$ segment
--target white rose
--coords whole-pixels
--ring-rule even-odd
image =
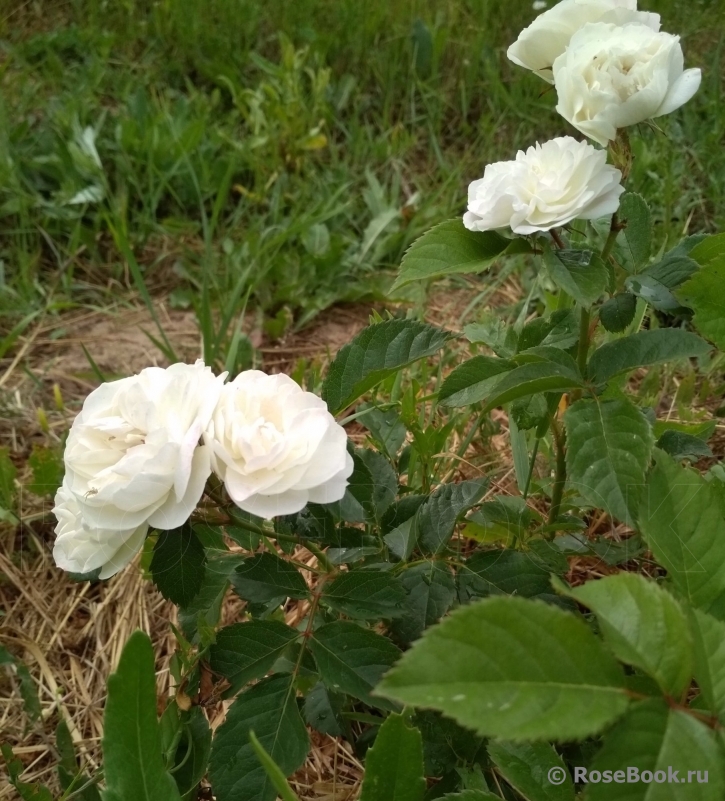
[[[309,502],[330,503],[342,499],[354,463],[347,450],[347,434],[329,412],[324,401],[301,387],[285,374],[268,375],[260,371],[250,370],[241,373],[224,388],[205,435],[205,442],[212,451],[212,469],[223,481],[231,499],[242,509],[259,517],[268,518],[298,512]]]
[[[465,227],[476,232],[506,227],[519,234],[529,234],[561,226],[575,219],[593,219],[614,213],[619,205],[619,197],[625,191],[621,184],[621,172],[606,163],[606,152],[595,148],[587,142],[580,142],[570,137],[560,137],[518,152],[515,161],[502,162],[486,165],[484,177],[469,184],[468,209],[463,218]]]
[[[508,58],[515,63],[535,72],[550,83],[554,83],[552,68],[554,62],[566,49],[573,35],[587,23],[600,21],[622,25],[631,22],[639,22],[658,32],[661,18],[656,14],[637,10],[637,0],[563,0],[536,18],[533,23],[523,30],[515,43],[510,46],[507,52]]]
[[[683,54],[678,37],[636,23],[619,26],[603,23],[593,23],[585,26],[573,36],[566,52],[555,60],[553,70],[558,100],[557,111],[577,129],[604,146],[616,136],[617,129],[670,113],[688,101],[697,91],[702,76],[699,69],[683,70]]]
[[[116,532],[133,530],[145,523],[160,529],[174,529],[186,521],[200,499],[210,471],[209,448],[198,444],[221,392],[226,373],[216,378],[200,359],[193,365],[175,364],[166,369],[151,367],[134,376],[101,385],[88,396],[70,431],[65,450],[66,484],[79,506],[85,523],[89,526]]]
[[[80,507],[74,495],[65,484],[56,493],[54,512],[58,521],[55,531],[56,537],[53,553],[56,564],[63,570],[78,573],[90,573],[101,567],[99,578],[106,579],[113,575],[130,562],[143,545],[149,526],[145,522],[134,528],[117,530],[103,529],[89,524],[83,519]]]

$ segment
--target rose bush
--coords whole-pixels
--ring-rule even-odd
[[[659,31],[660,19],[658,14],[637,10],[637,0],[564,0],[537,17],[519,36],[516,42],[509,47],[507,54],[511,61],[536,73],[550,83],[554,83],[553,66],[556,59],[565,52],[573,35],[586,24],[592,22],[605,22],[620,25],[631,22],[637,22],[647,26],[654,31]]]
[[[561,137],[530,147],[526,152],[520,151],[514,161],[493,163],[486,166],[483,178],[470,183],[468,194],[468,209],[463,219],[465,227],[473,231],[483,231],[506,227],[519,234],[529,234],[564,225],[575,219],[595,219],[615,212],[624,189],[621,185],[621,171],[607,164],[606,153],[570,137]]]
[[[723,372],[725,236],[687,235],[667,252],[653,241],[653,215],[643,196],[622,190],[623,172],[606,163],[608,152],[564,136],[520,152],[514,161],[491,164],[470,187],[466,216],[439,223],[412,244],[403,258],[398,285],[455,274],[481,274],[499,258],[522,259],[531,288],[512,317],[492,320],[489,313],[463,329],[474,353],[435,369],[430,363],[455,335],[416,319],[378,316],[333,358],[318,398],[285,376],[245,371],[225,385],[200,363],[146,371],[92,392],[70,431],[66,455],[66,480],[56,499],[58,565],[107,577],[131,558],[150,531],[144,567],[162,595],[179,606],[176,651],[168,666],[176,684],[158,721],[152,644],[140,631],[131,636],[110,686],[104,721],[104,769],[68,799],[102,778],[105,798],[179,801],[212,794],[219,801],[298,799],[285,778],[300,769],[310,753],[310,730],[345,741],[366,766],[360,798],[366,801],[409,801],[620,800],[617,774],[635,768],[645,794],[679,772],[680,798],[719,801],[725,797],[725,511],[722,504],[725,473],[705,441],[716,430],[715,407],[688,409],[698,365],[700,400],[722,401],[710,380]],[[579,26],[553,64],[557,89],[575,124],[598,141],[608,141],[618,128],[674,108],[694,93],[700,73],[683,71],[678,39],[640,22],[580,22],[586,14],[638,14],[633,3],[565,1],[533,33],[542,52],[553,22]],[[507,426],[513,462],[499,472],[469,445]],[[612,159],[633,158],[625,136],[612,149]],[[649,400],[664,366],[673,381]],[[354,418],[358,427],[354,448],[342,426]],[[568,225],[606,215],[608,225]]]
[[[213,470],[220,477],[234,503],[247,512],[268,519],[297,512],[310,503],[331,503],[342,499],[353,468],[353,460],[346,448],[347,436],[344,429],[336,423],[325,402],[310,392],[306,392],[294,381],[284,374],[268,375],[260,371],[250,370],[242,373],[223,388],[220,399],[205,431],[204,440],[210,450]]]
[[[689,100],[698,90],[702,73],[696,68],[685,70],[682,49],[677,36],[655,31],[643,24],[633,23],[622,26],[600,22],[587,24],[573,35],[565,52],[557,58],[553,65],[554,82],[558,98],[557,111],[579,131],[604,146],[616,137],[618,129],[671,113]]]

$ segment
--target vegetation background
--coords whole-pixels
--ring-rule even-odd
[[[0,673],[0,728],[9,732],[29,775],[47,779],[59,757],[48,736],[61,713],[83,758],[97,767],[105,682],[129,634],[136,626],[152,632],[159,655],[159,691],[169,693],[167,606],[137,571],[127,571],[100,588],[72,584],[48,562],[53,526],[48,514],[56,465],[41,455],[61,447],[64,432],[87,392],[100,381],[153,362],[197,356],[200,328],[206,360],[236,370],[252,365],[289,369],[314,385],[329,351],[341,346],[364,321],[373,303],[395,309],[394,301],[412,301],[419,313],[455,328],[491,298],[491,278],[461,279],[450,285],[461,292],[446,307],[418,292],[390,299],[385,295],[404,250],[430,225],[463,212],[467,184],[491,161],[512,158],[516,150],[572,130],[553,111],[555,97],[545,84],[506,61],[506,48],[537,13],[528,0],[136,0],[0,0],[0,436],[0,610],[0,638],[30,668],[26,683],[39,697],[36,719],[23,715],[21,673]],[[684,234],[725,228],[725,109],[723,105],[724,0],[652,0],[640,6],[661,13],[664,29],[681,32],[687,64],[703,68],[703,84],[695,99],[656,126],[637,132],[630,189],[644,193],[652,206],[660,246]],[[336,783],[354,786],[360,767],[330,744],[321,743],[309,771],[310,798],[334,798]],[[532,282],[531,265],[522,265],[518,275],[496,277],[497,301],[517,313]],[[12,795],[0,777],[0,798]]]

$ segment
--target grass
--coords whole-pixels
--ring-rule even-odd
[[[16,337],[30,314],[107,303],[127,287],[170,296],[171,305],[196,308],[209,357],[223,361],[234,341],[234,323],[246,300],[265,311],[267,333],[277,336],[335,302],[383,296],[404,250],[427,226],[462,211],[467,183],[482,173],[485,162],[507,158],[536,140],[567,132],[567,126],[554,112],[555,97],[541,81],[508,63],[504,50],[534,15],[530,2],[340,0],[241,2],[234,0],[123,0],[73,0],[55,5],[17,0],[0,11],[0,306],[2,335]],[[725,164],[721,157],[725,118],[721,102],[724,7],[716,0],[642,2],[663,14],[664,28],[683,33],[687,64],[703,66],[703,87],[691,103],[637,140],[637,156],[630,186],[658,200],[654,210],[663,242],[688,231],[717,230],[725,219]]]

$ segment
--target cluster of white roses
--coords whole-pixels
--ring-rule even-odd
[[[175,364],[166,369],[151,367],[134,376],[101,385],[88,396],[69,433],[64,454],[65,478],[54,502],[57,521],[54,557],[59,567],[75,573],[90,573],[100,568],[100,578],[109,578],[128,563],[142,546],[149,527],[168,530],[186,523],[200,500],[212,471],[222,480],[232,501],[244,511],[266,518],[298,512],[309,502],[329,503],[342,499],[353,467],[344,429],[336,422],[322,399],[304,390],[286,375],[270,375],[254,370],[243,372],[225,385],[226,373],[217,376],[200,360],[193,365]]]
[[[673,112],[696,93],[701,79],[700,69],[685,69],[679,37],[660,31],[660,15],[637,10],[637,0],[564,0],[535,19],[508,50],[509,60],[538,74],[557,89],[557,111],[578,130],[604,147],[618,135],[616,130]],[[524,234],[550,230],[576,219],[593,219],[616,212],[622,189],[620,171],[606,163],[606,152],[567,136],[519,152],[515,161],[487,165],[483,178],[470,184],[468,209],[463,222],[471,230],[482,231],[509,226],[515,233]]]

